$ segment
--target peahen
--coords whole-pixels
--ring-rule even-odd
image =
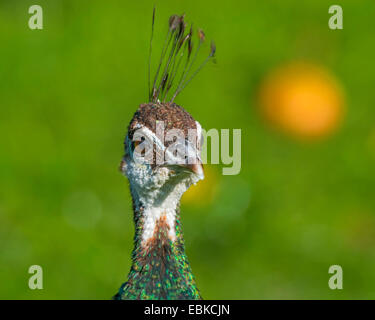
[[[203,167],[200,158],[202,135],[201,125],[185,110],[172,101],[216,52],[213,42],[207,58],[194,70],[191,69],[205,38],[203,31],[198,31],[198,44],[194,52],[192,42],[193,32],[192,27],[187,31],[184,16],[172,15],[169,20],[168,32],[152,86],[150,80],[150,69],[152,37],[151,34],[149,68],[149,103],[141,104],[129,124],[125,142],[125,154],[119,168],[129,181],[133,205],[135,229],[134,245],[131,268],[127,279],[113,299],[201,299],[185,250],[179,210],[180,198],[189,187],[204,178]],[[177,138],[167,139],[170,132],[183,133],[183,139]],[[152,34],[154,29],[155,10],[154,8],[152,22]],[[171,88],[171,98],[167,100]],[[176,77],[180,80],[174,85]],[[145,161],[147,154],[150,161]],[[163,130],[159,132],[160,125]],[[146,150],[151,147],[151,152]]]

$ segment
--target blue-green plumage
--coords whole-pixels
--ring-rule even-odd
[[[143,249],[140,244],[139,233],[135,238],[135,247],[132,257],[133,261],[127,282],[122,285],[115,299],[200,299],[200,294],[196,286],[194,278],[185,251],[183,237],[180,231],[180,222],[176,223],[176,239],[173,243],[168,237],[168,226],[162,219],[159,223],[155,231],[154,237],[150,240],[147,247]]]

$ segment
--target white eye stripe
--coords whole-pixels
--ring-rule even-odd
[[[140,142],[146,141],[153,144],[152,149],[150,147],[149,151],[163,152],[165,157],[164,159],[164,163],[171,164],[183,164],[187,162],[190,163],[196,163],[197,160],[201,161],[199,153],[199,138],[197,146],[195,143],[188,140],[184,137],[177,138],[177,140],[173,142],[173,147],[166,147],[154,132],[145,126],[140,128],[134,132],[132,142],[136,141]],[[195,130],[198,138],[201,133],[201,128],[200,123],[196,122],[197,129]],[[154,151],[154,145],[157,148]],[[133,149],[132,154],[135,153]],[[149,153],[146,151],[147,155]]]
[[[141,129],[136,130],[133,136],[133,141],[142,141],[140,139],[143,137],[147,138],[155,143],[157,147],[164,151],[165,150],[165,146],[164,145],[157,136],[157,135],[152,132],[151,130],[146,127],[139,128]]]
[[[204,138],[202,134],[202,128],[199,122],[197,121],[196,120],[197,131],[197,135],[199,143],[199,144],[198,148],[202,147],[204,142]]]
[[[194,122],[196,123],[197,129],[197,137],[201,137],[202,133],[202,128],[199,122],[198,121]]]

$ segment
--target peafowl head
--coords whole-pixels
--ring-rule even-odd
[[[125,155],[120,166],[122,173],[128,177],[133,192],[146,203],[152,201],[155,205],[170,193],[174,192],[176,198],[181,195],[193,184],[204,178],[203,166],[200,158],[201,146],[203,139],[201,125],[184,109],[174,103],[150,103],[141,105],[130,122],[125,140]]]
[[[154,29],[155,8],[153,12],[148,75],[149,90],[148,95],[149,103],[141,104],[135,113],[129,125],[125,141],[125,155],[120,167],[121,171],[128,177],[133,197],[139,198],[143,204],[158,205],[171,193],[179,200],[183,193],[192,185],[204,177],[203,168],[200,156],[203,138],[201,125],[183,108],[173,101],[208,61],[214,57],[216,47],[212,41],[208,56],[195,68],[195,64],[199,52],[205,41],[205,33],[199,29],[195,38],[198,43],[194,45],[192,24],[188,29],[183,15],[172,15],[168,22],[168,31],[161,52],[160,60],[155,71],[154,80],[150,79],[151,69],[151,63],[152,41]]]

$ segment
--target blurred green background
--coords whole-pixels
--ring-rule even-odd
[[[182,215],[187,253],[201,292],[205,299],[366,299],[375,298],[375,162],[374,31],[375,5],[374,1],[259,1],[168,1],[156,2],[156,39],[164,37],[168,15],[186,12],[186,20],[204,29],[208,39],[214,39],[217,46],[217,64],[209,64],[177,99],[205,128],[242,128],[242,172],[236,176],[222,176],[220,166],[211,166],[203,191],[182,204]],[[139,104],[147,101],[147,57],[153,1],[80,1],[66,0],[8,1],[0,0],[0,299],[110,299],[125,280],[130,267],[133,233],[131,201],[126,180],[117,169],[123,153],[123,142],[128,122]],[[303,142],[281,133],[266,124],[257,109],[257,96],[260,84],[265,75],[278,66],[296,60],[304,60],[323,66],[337,77],[345,92],[346,113],[339,128],[327,137],[316,142]],[[344,11],[344,30],[328,29],[328,7],[333,4],[341,4]],[[28,267],[34,264],[42,265],[44,273],[44,290],[28,289]],[[335,264],[342,265],[344,272],[344,290],[328,289],[328,267]],[[44,30],[28,29],[28,7],[34,4],[42,5],[44,15]]]

